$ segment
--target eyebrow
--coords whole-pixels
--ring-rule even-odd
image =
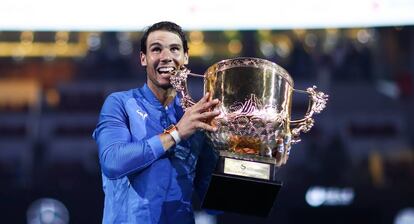
[[[174,43],[167,46],[172,47],[177,47],[181,48],[183,47],[182,44]],[[155,43],[151,43],[149,46],[149,47],[156,46],[163,46],[162,44],[158,42],[153,42]]]
[[[184,47],[180,44],[171,44],[170,47],[177,47],[181,48]]]
[[[150,47],[155,46],[162,46],[160,43],[156,42],[152,43],[148,46]]]

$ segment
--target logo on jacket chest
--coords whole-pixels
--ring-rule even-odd
[[[141,111],[139,110],[140,109],[136,110],[137,114],[141,116],[144,121],[145,119],[148,115],[146,112]]]

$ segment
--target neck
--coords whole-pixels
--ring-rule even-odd
[[[171,87],[167,89],[162,88],[147,84],[150,89],[154,94],[161,104],[164,106],[168,105],[173,100],[176,95],[176,91],[175,89]]]

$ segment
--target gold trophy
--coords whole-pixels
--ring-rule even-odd
[[[203,202],[203,207],[208,208],[262,216],[268,215],[281,185],[276,176],[277,169],[287,162],[292,144],[300,142],[300,133],[309,131],[314,123],[313,115],[321,112],[326,106],[328,95],[316,90],[316,85],[305,90],[297,90],[293,88],[294,83],[287,71],[277,64],[264,59],[246,57],[223,60],[209,67],[204,75],[192,74],[189,69],[183,67],[175,71],[171,78],[171,84],[182,96],[182,106],[184,110],[195,103],[187,91],[187,76],[192,75],[204,78],[204,93],[209,92],[212,99],[217,98],[222,102],[213,110],[219,110],[221,114],[210,122],[218,128],[218,132],[207,132],[206,134],[214,147],[219,153],[220,157],[206,196]],[[297,120],[291,120],[291,112],[292,96],[294,92],[309,94],[309,106],[304,118]],[[241,198],[236,195],[231,197],[234,192],[234,188],[251,188],[246,192],[252,192],[252,187],[256,192],[250,199],[246,199],[246,194]],[[254,200],[260,200],[256,203],[262,204],[261,208],[250,208]],[[264,197],[257,196],[262,193]]]

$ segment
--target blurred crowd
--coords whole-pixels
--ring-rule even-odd
[[[302,89],[314,85],[330,95],[326,113],[317,116],[314,128],[303,136],[302,142],[294,146],[289,162],[279,170],[280,179],[285,183],[272,218],[284,223],[296,223],[311,222],[333,223],[358,222],[358,216],[367,223],[391,223],[398,210],[414,204],[414,196],[410,193],[414,184],[414,132],[411,128],[414,124],[414,99],[413,95],[414,63],[414,27],[384,27],[352,30],[240,31],[235,37],[239,46],[236,50],[218,51],[230,41],[213,39],[215,35],[221,35],[219,31],[204,32],[205,46],[210,47],[210,53],[191,56],[189,67],[193,72],[201,74],[211,65],[220,60],[235,57],[256,57],[268,59],[284,67],[295,80],[295,88]],[[103,101],[110,92],[141,86],[145,79],[145,74],[139,63],[139,40],[131,38],[125,44],[125,35],[114,32],[104,32],[97,38],[89,40],[90,48],[84,57],[66,58],[0,58],[0,178],[1,184],[0,203],[1,219],[13,223],[23,223],[29,205],[38,198],[49,197],[62,201],[68,209],[72,223],[100,223],[103,197],[96,146],[91,137]],[[356,199],[349,207],[333,207],[315,211],[304,201],[306,189],[316,185],[331,187],[349,187],[355,189]],[[294,98],[292,116],[299,117],[307,110],[307,99]],[[221,217],[222,222],[239,219],[238,223],[257,222],[272,223],[274,222],[229,214]],[[200,97],[203,86],[202,79],[190,80],[190,90],[195,97]],[[190,52],[196,50],[198,45],[190,45]],[[337,217],[349,217],[331,222]],[[318,218],[315,213],[326,218]]]

